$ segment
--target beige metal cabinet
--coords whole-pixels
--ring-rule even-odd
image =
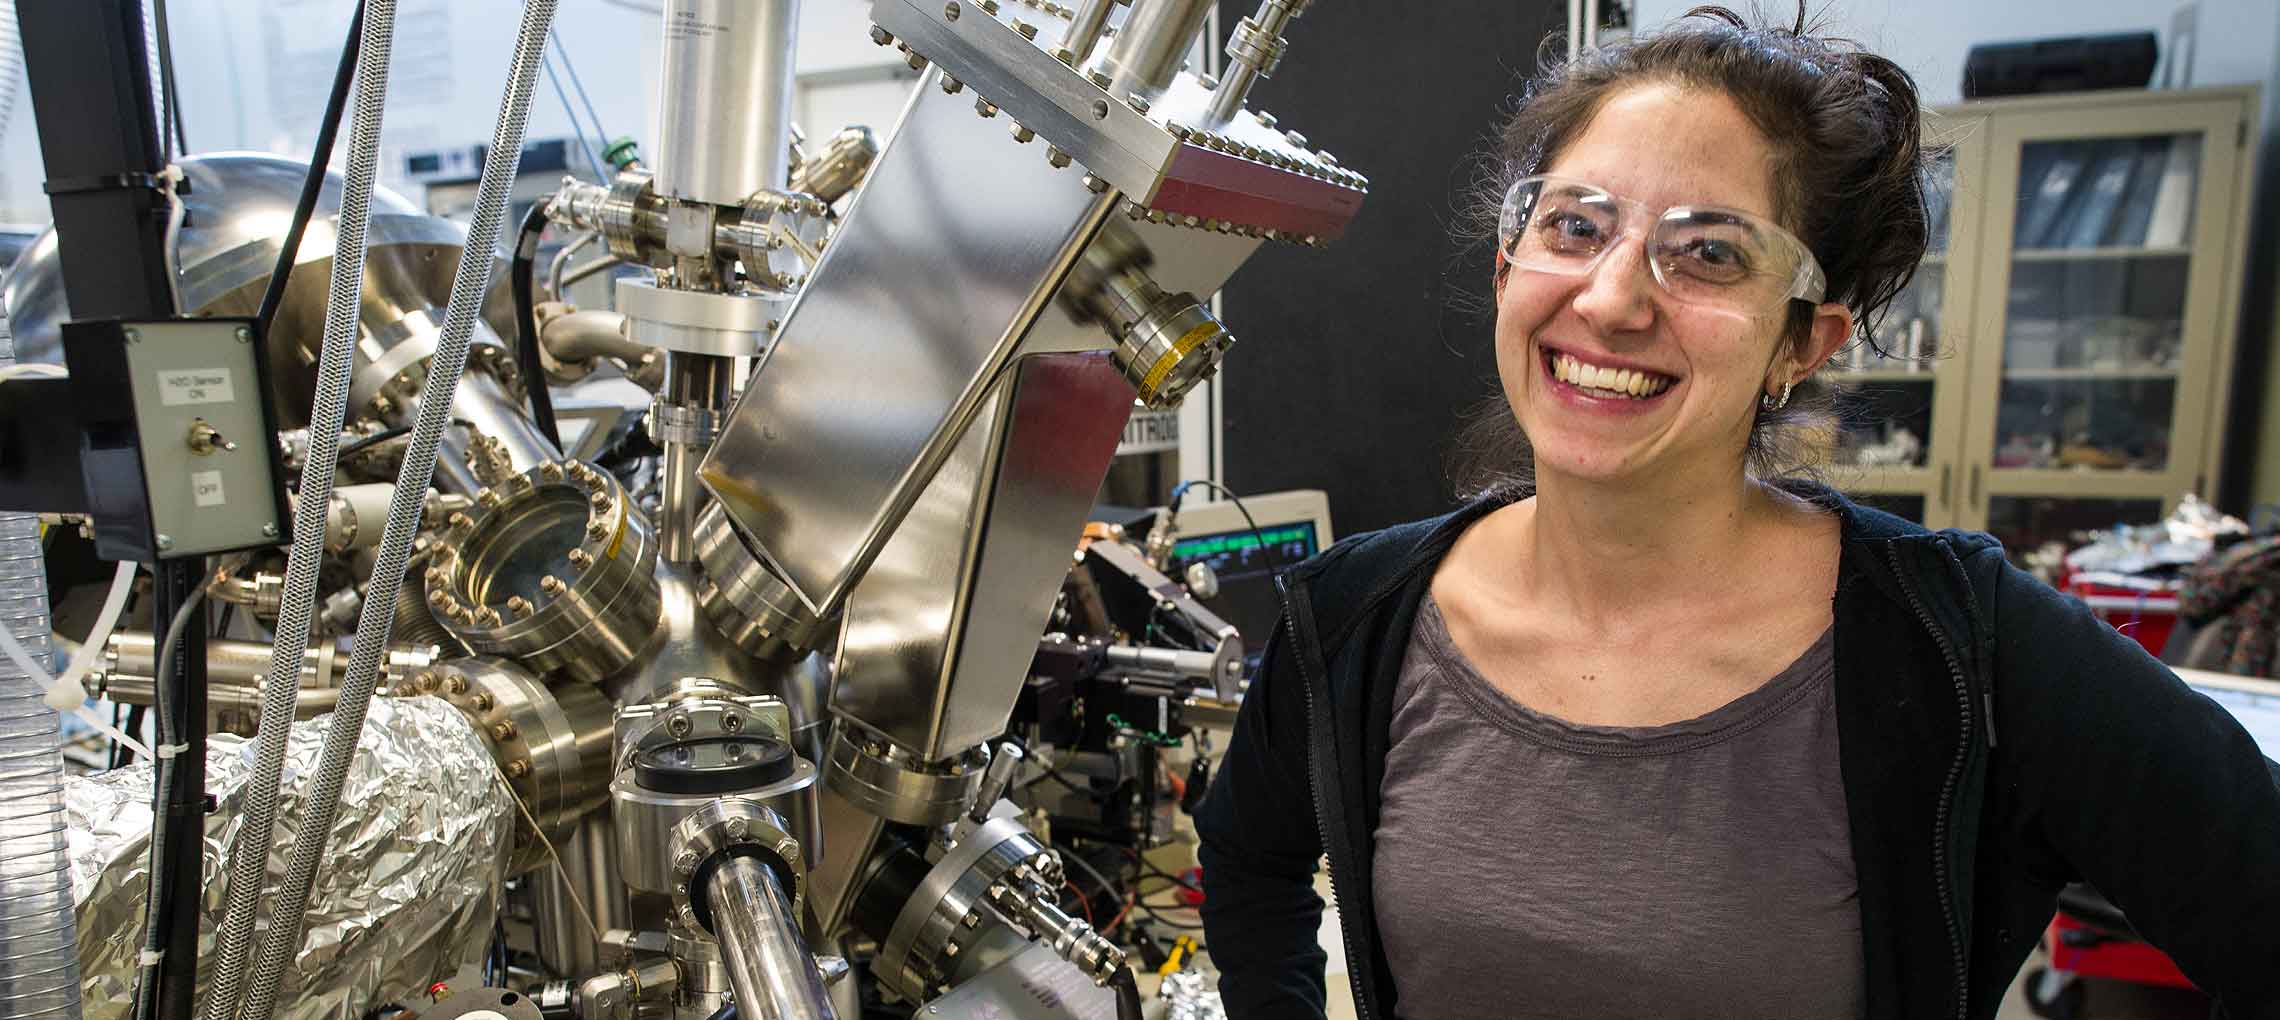
[[[2215,483],[2240,300],[2250,182],[2248,133],[2257,121],[2255,90],[2245,87],[2167,91],[2121,91],[1982,101],[1946,108],[1930,119],[1929,136],[1952,143],[1931,252],[1879,332],[1893,359],[1842,352],[1825,373],[1850,395],[1855,417],[1836,442],[1831,480],[1857,498],[1933,526],[1990,530],[2016,554],[2080,530],[2157,520],[2186,492],[2208,493]]]

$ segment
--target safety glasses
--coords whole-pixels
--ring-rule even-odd
[[[1787,299],[1822,302],[1826,286],[1823,271],[1803,241],[1764,217],[1720,206],[1686,205],[1657,210],[1578,179],[1535,175],[1516,182],[1505,197],[1500,218],[1500,249],[1503,260],[1515,269],[1562,275],[1588,274],[1626,238],[1639,237],[1654,280],[1666,292],[1684,304],[1744,316],[1766,315]]]

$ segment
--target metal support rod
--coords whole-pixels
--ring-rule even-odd
[[[658,422],[652,428],[663,449],[659,522],[660,554],[671,563],[687,563],[696,560],[695,521],[705,505],[706,493],[696,471],[710,443],[719,419],[732,400],[733,360],[722,356],[667,352],[666,385],[657,405],[661,411],[668,407],[680,412],[678,423]]]
[[[733,857],[716,865],[705,886],[714,929],[736,996],[740,1016],[752,1020],[832,1020],[836,1017],[815,960],[805,944],[791,900],[768,865],[748,857]]]
[[[1117,0],[1082,0],[1064,38],[1063,47],[1071,51],[1071,64],[1082,68],[1104,33]]]
[[[16,11],[70,308],[78,318],[164,318],[178,314],[166,238],[172,202],[158,176],[165,168],[140,3],[24,3]],[[151,919],[163,939],[164,953],[149,972],[152,985],[136,997],[148,1016],[189,1016],[193,1008],[203,847],[205,760],[205,616],[202,609],[191,612],[177,676],[159,678],[181,723],[171,734],[181,750],[172,760],[166,788],[154,791],[154,810],[165,837],[165,858],[153,861]],[[203,561],[193,558],[154,565],[153,619],[160,632],[205,579]]]
[[[1225,123],[1241,110],[1248,93],[1258,80],[1271,76],[1283,56],[1286,45],[1283,34],[1290,22],[1302,14],[1311,0],[1263,0],[1254,14],[1239,21],[1226,46],[1228,65],[1215,93],[1206,118],[1212,123]]]
[[[166,860],[154,863],[162,870],[151,883],[164,897],[151,905],[165,940],[164,956],[155,972],[158,986],[154,1001],[155,1017],[190,1017],[197,967],[203,866],[205,802],[205,749],[207,733],[206,610],[202,604],[192,611],[183,629],[182,648],[170,662],[174,675],[155,677],[155,683],[166,686],[172,743],[179,749],[165,771],[169,780],[158,794],[157,811],[167,829]],[[153,590],[153,625],[160,633],[207,577],[199,558],[156,563]]]
[[[1110,92],[1120,98],[1134,93],[1153,101],[1175,78],[1206,16],[1214,6],[1213,0],[1135,0],[1133,9],[1112,44],[1101,68],[1111,77]]]

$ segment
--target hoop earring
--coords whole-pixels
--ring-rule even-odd
[[[1778,398],[1768,394],[1761,394],[1760,406],[1763,411],[1770,412],[1775,412],[1784,408],[1789,400],[1793,386],[1793,382],[1785,382]]]

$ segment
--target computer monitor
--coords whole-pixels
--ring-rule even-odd
[[[1202,603],[1238,629],[1244,639],[1248,670],[1254,670],[1283,608],[1273,578],[1275,570],[1292,567],[1334,542],[1326,494],[1321,490],[1294,490],[1241,497],[1257,526],[1256,533],[1232,501],[1199,502],[1193,489],[1181,509],[1168,573],[1180,580],[1191,563],[1208,563],[1218,580],[1219,592]]]

